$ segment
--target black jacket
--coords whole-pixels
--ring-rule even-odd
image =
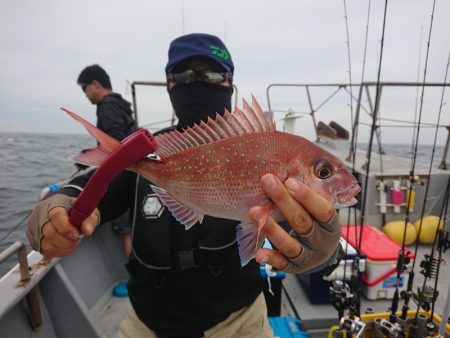
[[[128,101],[124,100],[120,94],[112,93],[103,97],[101,101],[97,103],[97,128],[103,131],[118,140],[121,140],[132,133],[136,130],[135,122],[132,115],[131,105]]]

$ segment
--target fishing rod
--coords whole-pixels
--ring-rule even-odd
[[[348,309],[351,320],[355,317],[359,315],[359,303],[356,299],[360,294],[353,293],[349,286],[345,283],[346,279],[347,261],[344,259],[344,274],[342,280],[334,280],[330,289],[330,293],[331,303],[338,313],[338,319],[340,324],[346,320],[344,311]],[[348,64],[349,85],[350,85],[349,91],[350,103],[350,118],[351,126],[354,122],[353,117],[353,91],[351,63],[350,42],[350,38],[348,22],[347,8],[347,4],[345,0],[343,0],[344,8],[344,14],[346,33],[347,56]],[[336,328],[333,334],[335,336],[343,336],[345,328],[341,325]],[[355,162],[353,159],[352,164],[352,172],[355,173]],[[344,251],[348,253],[348,241],[346,241]],[[347,224],[350,224],[351,212],[349,212]],[[351,283],[354,284],[354,275],[352,272]],[[347,227],[347,239],[348,237],[349,227]],[[357,287],[352,289],[357,290]]]
[[[448,208],[450,185],[450,176],[445,191],[444,201],[439,215],[439,221],[437,225],[431,250],[429,255],[425,255],[425,259],[419,264],[422,268],[421,272],[425,277],[417,298],[418,302],[418,306],[416,311],[415,318],[417,318],[419,313],[419,309],[422,308],[427,311],[431,311],[430,318],[434,318],[435,303],[439,294],[437,287],[442,259],[442,253],[448,249],[450,245],[450,242],[445,237],[445,229],[441,231],[440,226],[441,220],[445,219],[448,214]],[[428,279],[434,279],[434,285],[432,286],[427,284]],[[439,257],[435,258],[435,250],[438,254]]]
[[[356,252],[351,269],[351,283],[353,287],[353,291],[355,294],[354,300],[356,304],[354,315],[359,316],[360,314],[360,268],[359,270],[360,262],[360,246],[358,243],[355,248]],[[356,153],[355,151],[358,138],[360,107],[361,109],[361,101],[358,100],[359,103],[357,107],[352,132],[352,139],[350,145],[350,152],[347,161],[351,158],[352,168],[352,174],[356,172],[355,168],[356,162]],[[367,54],[368,36],[370,23],[371,5],[371,0],[368,1],[365,38],[361,74],[361,83],[359,91],[359,97],[361,97],[363,88],[362,84],[364,84]],[[347,268],[345,260],[344,265],[344,273],[343,278],[344,284],[346,279],[346,270]],[[356,210],[354,207],[354,224],[357,225],[357,217]],[[350,227],[348,226],[346,230],[347,234],[346,238],[349,239],[349,235]],[[351,213],[349,213],[347,224],[350,224]],[[357,239],[357,228],[355,225],[355,239]],[[345,250],[347,253],[348,244],[347,240]],[[350,92],[351,99],[353,97],[352,92]]]
[[[419,46],[418,65],[416,82],[419,83],[420,74],[420,70],[422,46],[423,26],[421,26],[420,39]],[[418,102],[419,90],[419,86],[417,86],[416,89],[415,111],[414,114],[414,124],[415,126],[417,122]],[[414,141],[412,143],[412,147],[411,151],[413,154],[415,145]],[[413,135],[412,139],[414,140],[415,138],[415,130],[417,129],[413,129]],[[412,167],[412,162],[411,165]]]
[[[439,234],[439,248],[441,249],[439,259],[440,262],[442,258],[442,251],[444,252],[450,248],[449,229],[445,221],[443,229]],[[448,319],[446,323],[445,319],[450,317],[450,288],[448,291],[446,304],[441,315],[441,321],[439,329],[439,334],[444,337],[445,334],[445,329]],[[445,214],[445,220],[449,220],[447,218],[449,210],[448,210],[450,202],[450,176],[449,178],[447,188],[447,193],[446,198],[444,198]],[[441,214],[441,219],[444,219],[443,214]],[[437,285],[437,278],[436,283]]]
[[[437,286],[440,270],[440,264],[442,260],[442,255],[446,250],[450,248],[449,234],[445,224],[441,230],[440,227],[441,220],[445,219],[448,214],[448,210],[450,186],[450,177],[449,177],[445,191],[444,201],[439,216],[440,218],[435,231],[433,243],[430,255],[425,254],[425,258],[419,266],[423,269],[419,272],[425,276],[422,287],[417,294],[412,293],[412,298],[417,305],[415,316],[409,327],[409,337],[421,337],[425,335],[432,336],[436,335],[436,325],[433,320],[434,316],[435,302],[438,296]],[[444,337],[446,320],[449,308],[447,306],[447,314],[445,309],[441,317],[441,326],[439,329]],[[426,311],[431,311],[430,315],[426,316],[419,316],[419,310],[422,308]],[[427,285],[427,279],[435,279],[434,286]],[[437,245],[438,259],[434,255]]]
[[[350,107],[351,123],[353,120],[353,101],[352,96],[353,98],[352,91],[353,87],[352,84],[352,80],[351,61],[350,40],[349,33],[348,18],[347,11],[346,0],[343,0],[344,8],[344,15],[346,27],[346,36],[347,40],[346,41],[347,49],[348,69],[349,79],[350,89],[349,87],[350,93]]]
[[[424,275],[424,279],[422,287],[419,291],[418,300],[418,305],[415,317],[417,318],[419,310],[422,306],[425,310],[429,310],[431,304],[432,313],[431,318],[433,317],[435,302],[438,294],[437,289],[437,281],[439,276],[441,257],[443,251],[447,244],[445,240],[441,239],[437,245],[440,225],[438,224],[432,246],[430,255],[425,255],[425,259],[421,262],[420,267],[422,267],[421,273]],[[434,138],[434,142],[431,155],[431,161],[428,174],[428,177],[431,177],[431,171],[434,158],[437,139],[437,135],[444,103],[445,89],[445,85],[442,90],[438,116],[438,123]],[[421,214],[418,234],[419,238],[422,230],[422,221],[424,217],[427,198],[428,197],[429,183],[427,182],[425,191],[424,204]],[[445,192],[443,206],[440,215],[440,220],[444,219],[444,212],[445,208],[448,203],[448,196],[450,188],[450,177]],[[444,83],[446,82],[450,63],[450,52],[449,54],[444,79]],[[434,287],[426,284],[428,279],[435,279],[435,283]],[[405,295],[405,297],[413,297],[412,288]],[[436,244],[438,248],[439,258],[435,258],[434,253],[436,248]],[[417,256],[418,246],[418,240],[415,247],[415,256]],[[407,303],[402,310],[402,317],[407,309]],[[413,260],[413,267],[415,263],[415,259]]]
[[[381,69],[383,57],[384,44],[384,40],[386,24],[387,12],[388,0],[385,0],[384,12],[383,17],[382,33],[380,51],[380,56],[379,60],[376,87],[376,97],[375,102],[379,102],[380,88]],[[368,188],[368,180],[367,178],[364,183],[364,187],[362,196],[361,201],[360,226],[359,239],[357,239],[357,231],[355,238],[357,242],[356,248],[357,252],[361,252],[361,247],[363,232],[363,227],[366,208],[366,204]],[[366,177],[368,178],[370,171],[371,155],[372,151],[373,137],[376,126],[377,117],[379,105],[376,103],[372,116],[372,123],[367,154],[367,160],[365,168],[366,170]]]
[[[350,147],[349,154],[346,161],[351,161],[354,167],[355,161],[355,151],[357,143],[358,133],[359,127],[358,129],[359,123],[360,107],[361,103],[359,99],[359,104],[358,104],[355,116],[355,120],[353,121],[352,134],[352,138],[350,143]],[[362,65],[361,79],[361,83],[359,97],[361,97],[363,88],[362,84],[364,83],[365,69],[366,65],[367,51],[368,37],[370,18],[371,4],[371,0],[368,0],[368,8],[366,26],[365,40],[363,56]]]
[[[332,303],[338,312],[338,318],[340,322],[340,326],[335,330],[334,335],[342,335],[344,330],[354,333],[348,328],[353,327],[360,330],[360,325],[345,325],[351,322],[359,321],[360,311],[360,273],[359,269],[360,255],[360,246],[356,245],[356,252],[351,270],[351,274],[350,283],[353,288],[349,288],[346,283],[347,260],[344,261],[343,281],[335,280],[331,288],[331,293]],[[351,63],[350,42],[348,20],[346,0],[343,0],[346,27],[347,47],[349,74],[350,92],[349,90],[350,102],[351,120],[353,124],[351,146],[348,161],[351,156],[352,170],[352,174],[356,172],[355,167],[356,159],[354,150],[356,147],[358,132],[358,126],[360,107],[360,99],[355,118],[353,118],[353,101],[352,82]],[[368,33],[369,29],[371,6],[371,0],[369,0],[368,5],[366,29],[364,51],[361,77],[361,85],[364,80],[367,51]],[[348,243],[350,227],[347,225],[347,238],[345,252],[348,252]],[[350,318],[344,318],[344,309],[349,309]],[[356,209],[352,208],[355,220],[353,224],[357,224],[357,220]],[[347,223],[350,224],[352,214],[350,210]],[[359,95],[361,95],[362,85],[361,86]],[[356,232],[354,237],[357,238]]]
[[[377,80],[376,85],[376,97],[375,102],[379,102],[380,88],[381,68],[382,64],[384,45],[385,28],[386,26],[387,10],[388,0],[385,0],[385,5],[384,10],[382,32],[379,63],[378,68]],[[372,151],[373,139],[374,132],[376,128],[376,123],[378,112],[379,105],[375,105],[375,108],[373,112],[372,119],[371,131],[370,133],[367,154],[366,176],[368,177],[370,172],[371,155]],[[367,178],[364,183],[364,187],[363,191],[361,211],[360,220],[361,226],[364,222],[366,204],[365,202],[367,198],[368,182]],[[359,243],[359,251],[361,246],[362,234],[362,227],[361,227]]]
[[[397,281],[391,308],[391,322],[395,322],[397,309],[399,300],[399,282],[402,274],[406,268],[406,263],[408,263],[408,257],[405,257],[405,245],[407,226],[409,222],[410,210],[413,190],[416,179],[415,176],[415,170],[418,148],[420,130],[422,118],[424,97],[426,79],[429,55],[431,36],[433,24],[435,7],[435,0],[433,2],[432,12],[428,37],[425,61],[424,69],[422,90],[420,102],[415,144],[415,148],[413,154],[413,158],[412,165],[409,177],[409,186],[407,194],[406,212],[404,229],[401,249],[398,254],[397,267]],[[416,257],[414,257],[411,269],[408,276],[407,291],[403,293],[404,302],[400,318],[402,322],[406,322],[407,313],[409,306],[409,301],[411,297],[413,281],[415,276],[414,269]],[[418,244],[416,244],[416,255],[418,248]],[[421,230],[421,225],[419,228],[419,234]],[[428,183],[426,189],[428,192]],[[425,207],[426,200],[425,198],[424,205]],[[430,171],[432,164],[431,160]],[[423,208],[422,213],[423,213],[425,208]]]
[[[350,97],[350,104],[351,124],[352,126],[354,122],[353,119],[353,107],[352,103],[353,99],[352,90],[352,83],[351,68],[351,64],[350,60],[348,62],[349,72],[348,70],[349,75],[350,91],[349,93]],[[344,17],[346,25],[346,34],[347,38],[346,42],[347,46],[347,55],[348,59],[350,59],[349,35],[348,28],[348,19],[346,6],[346,2],[347,1],[343,0],[344,10]],[[343,281],[345,284],[346,276],[346,259],[344,262],[344,270]],[[346,247],[345,245],[344,251],[347,252],[348,248],[348,242],[346,242]],[[351,215],[350,212],[348,216],[348,220],[347,224],[349,224]],[[354,163],[352,160],[352,164],[354,168]],[[347,236],[349,231],[347,227]],[[340,319],[341,315],[338,315],[339,320]],[[338,310],[337,308],[338,312],[339,314],[339,308]]]
[[[361,295],[360,288],[360,258],[361,253],[360,248],[360,244],[356,244],[356,254],[354,258],[352,269],[351,282],[355,294],[354,299],[355,304],[353,310],[355,312],[350,315],[360,316],[360,299]],[[371,0],[369,0],[368,3],[366,25],[364,48],[362,64],[361,76],[360,96],[363,89],[362,82],[364,84],[367,54],[368,36],[370,23],[371,5]],[[360,109],[357,109],[357,113],[356,113],[352,135],[351,149],[352,163],[352,173],[355,173],[356,154],[355,152],[358,136],[358,125]],[[355,223],[353,224],[357,224],[356,217],[356,209],[354,209]],[[357,239],[357,228],[355,225],[355,239]],[[348,47],[350,44],[348,34],[348,24],[347,29]],[[347,227],[347,240],[349,237],[349,227]],[[346,267],[344,267],[344,283],[346,279],[345,276]],[[348,224],[350,224],[350,215],[349,213]],[[350,49],[348,49],[349,57],[350,60]],[[351,91],[350,93],[351,97],[353,96]],[[344,8],[346,6],[344,0]],[[351,80],[351,72],[350,74],[350,82]],[[352,106],[351,107],[351,111],[353,111]],[[349,62],[349,68],[351,63]],[[361,104],[360,100],[358,104]]]

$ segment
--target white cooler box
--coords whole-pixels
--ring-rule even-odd
[[[363,282],[361,290],[367,298],[372,300],[379,299],[392,299],[398,283],[399,292],[406,289],[408,278],[408,270],[404,271],[397,282],[397,262],[398,254],[401,249],[401,246],[387,237],[384,233],[372,226],[364,224],[363,228],[361,244],[361,253],[366,255],[365,273],[361,276]],[[343,226],[342,235],[352,246],[357,247],[357,242],[360,238],[360,234],[361,226],[350,225],[347,232],[347,226]],[[412,265],[413,253],[405,248],[405,257],[407,254],[411,261],[407,266],[409,269]]]

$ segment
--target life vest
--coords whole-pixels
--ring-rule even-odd
[[[233,255],[237,256],[236,231],[237,221],[205,216],[202,223],[197,223],[188,230],[174,218],[150,187],[150,182],[142,177],[138,176],[134,217],[132,221],[132,238],[133,248],[132,255],[139,263],[147,268],[159,270],[182,270],[208,263],[208,256],[215,260],[223,251],[228,257],[229,251],[233,251]]]

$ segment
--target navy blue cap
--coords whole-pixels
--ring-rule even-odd
[[[233,74],[234,72],[234,67],[231,56],[223,42],[218,37],[211,35],[199,33],[195,33],[182,36],[177,38],[171,42],[168,53],[168,62],[165,69],[167,75],[174,67],[182,61],[195,56],[199,56],[206,57],[218,63],[222,66],[229,72]]]

